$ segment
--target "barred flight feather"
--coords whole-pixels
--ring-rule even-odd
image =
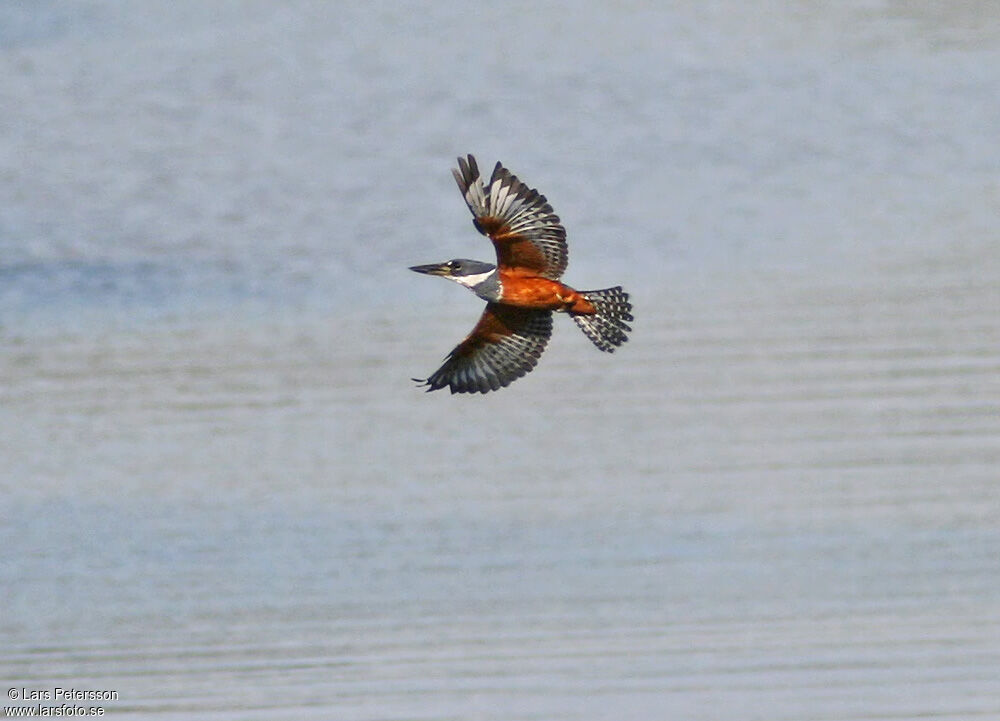
[[[535,189],[528,187],[499,163],[495,166],[487,189],[483,184],[475,158],[469,154],[468,159],[458,158],[458,168],[452,172],[473,216],[476,229],[491,238],[496,249],[499,267],[518,267],[533,271],[544,278],[558,279],[566,269],[568,258],[565,229],[544,196]]]
[[[441,367],[427,379],[419,382],[427,386],[428,392],[449,386],[452,393],[484,393],[504,387],[532,370],[537,363],[551,335],[552,327],[552,312],[513,307],[489,303],[476,326],[467,338],[450,353]]]

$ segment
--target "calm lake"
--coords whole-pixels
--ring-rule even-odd
[[[116,691],[117,699],[67,701],[121,719],[577,720],[1000,719],[1000,6],[987,2],[764,2],[547,4],[167,2],[50,1],[0,3],[0,678],[7,708],[59,707],[54,690]],[[410,273],[407,266],[461,257],[492,259],[448,172],[456,156],[470,151],[488,168],[498,159],[547,196],[569,231],[569,283],[582,289],[624,284],[636,305],[633,339],[614,355],[598,353],[567,317],[557,317],[553,340],[535,371],[499,393],[473,397],[421,392],[409,378],[427,376],[474,325],[482,303],[460,287]]]

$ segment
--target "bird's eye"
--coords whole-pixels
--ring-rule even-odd
[[[461,263],[453,260],[448,262],[448,266],[449,270],[455,271],[459,271],[461,268]]]

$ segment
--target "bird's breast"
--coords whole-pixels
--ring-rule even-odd
[[[540,277],[530,277],[508,276],[501,274],[499,280],[502,290],[500,303],[522,307],[589,314],[594,312],[594,306],[574,289],[560,282]]]

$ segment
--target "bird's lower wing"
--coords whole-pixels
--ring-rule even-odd
[[[469,336],[453,349],[442,366],[426,380],[414,379],[427,387],[428,392],[449,386],[452,393],[484,393],[504,387],[534,369],[552,333],[552,315],[550,311],[530,309],[489,303]]]

